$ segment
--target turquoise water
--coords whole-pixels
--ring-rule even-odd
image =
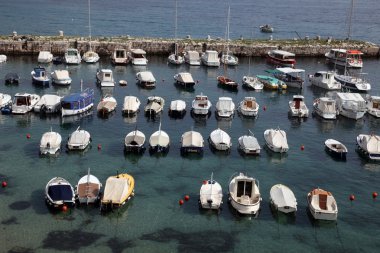
[[[52,87],[41,89],[32,85],[30,73],[36,64],[37,57],[10,57],[6,63],[0,65],[0,77],[15,71],[21,75],[21,83],[17,86],[0,85],[0,92],[13,95],[17,92],[34,92],[40,94],[55,92],[62,94],[79,91],[81,78],[85,86],[94,88],[97,103],[102,92],[95,84],[96,68],[109,68],[113,70],[116,82],[123,78],[129,82],[127,87],[115,86],[113,93],[119,104],[115,113],[106,119],[100,118],[94,113],[85,117],[62,121],[59,117],[42,118],[33,112],[23,116],[0,115],[0,178],[8,182],[8,187],[0,189],[0,235],[1,252],[63,252],[67,251],[90,252],[300,252],[375,252],[380,246],[375,237],[379,232],[380,224],[378,217],[380,207],[378,201],[372,199],[372,191],[379,191],[380,164],[369,162],[359,156],[355,149],[355,137],[362,133],[379,133],[380,120],[366,115],[363,120],[355,121],[340,117],[335,121],[325,121],[312,116],[302,121],[288,117],[288,102],[297,91],[292,89],[284,93],[248,91],[240,87],[239,92],[230,92],[217,87],[216,76],[226,73],[238,82],[249,71],[248,59],[241,59],[241,64],[237,68],[173,67],[167,65],[166,58],[149,56],[148,69],[152,71],[158,81],[155,90],[140,89],[135,83],[135,73],[141,69],[130,66],[112,66],[109,59],[105,58],[95,65],[64,66],[46,65],[50,72],[57,68],[68,68],[74,81],[69,89],[59,89]],[[108,176],[126,172],[134,176],[136,181],[135,198],[121,209],[103,216],[95,206],[75,208],[65,213],[50,213],[44,202],[44,191],[46,183],[54,176],[62,176],[74,185],[89,169],[104,183]],[[151,95],[161,96],[167,101],[161,118],[162,128],[171,138],[170,152],[165,156],[150,156],[147,151],[141,156],[123,155],[124,136],[137,127],[148,137],[158,129],[159,121],[148,120],[141,111],[135,119],[123,118],[121,111],[123,100],[125,95],[135,95],[145,104],[146,98]],[[230,177],[235,172],[245,172],[259,180],[263,200],[258,217],[240,216],[227,204],[227,190]],[[229,133],[233,141],[232,151],[229,155],[212,152],[207,143],[203,157],[196,156],[180,157],[180,136],[192,128],[202,134],[205,140],[217,126]],[[318,186],[332,192],[337,200],[339,211],[337,223],[314,222],[308,214],[306,196],[309,191]],[[242,118],[237,115],[230,121],[215,119],[215,103],[220,96],[231,96],[236,105],[246,96],[255,96],[262,109],[257,119]],[[299,208],[295,217],[289,217],[272,213],[269,204],[269,189],[278,182],[291,187],[297,198]],[[213,171],[215,179],[223,186],[224,198],[223,210],[219,213],[199,211],[197,200],[202,181],[210,177]],[[284,156],[278,156],[264,149],[264,129],[279,127],[287,132],[290,151]],[[39,141],[44,132],[49,131],[51,127],[63,136],[63,149],[58,157],[38,157]],[[67,138],[78,126],[90,132],[93,141],[92,148],[83,153],[67,153],[64,147]],[[237,138],[247,133],[248,129],[253,131],[263,149],[260,157],[244,157],[237,152]],[[193,119],[190,114],[191,100],[201,92],[208,96],[213,104],[211,117],[206,120]],[[323,143],[328,138],[335,138],[345,143],[349,150],[346,162],[337,161],[325,153]],[[379,95],[379,60],[366,58],[363,69],[374,88],[369,94]],[[177,88],[173,83],[173,75],[181,71],[189,71],[198,82],[194,91],[185,91]],[[184,119],[171,119],[168,115],[170,100],[183,99],[187,104],[187,112]],[[318,70],[329,69],[323,59],[298,59],[297,67],[306,69],[306,74],[311,74]],[[324,90],[312,89],[308,82],[302,91],[310,110],[314,99],[323,95]],[[251,65],[251,73],[264,74],[264,70],[270,67],[260,58],[256,58]],[[188,193],[190,200],[180,207],[177,202]],[[351,203],[348,198],[350,194],[355,194],[356,200]],[[98,143],[103,147],[97,150]]]

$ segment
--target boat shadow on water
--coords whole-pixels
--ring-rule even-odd
[[[278,224],[285,225],[289,224],[294,225],[296,224],[296,212],[292,213],[286,214],[277,210],[276,209],[272,203],[269,203],[269,208],[271,212],[273,218]]]
[[[314,219],[313,215],[311,213],[309,208],[307,207],[306,206],[306,211],[308,218],[310,222],[313,227],[324,228],[331,228],[329,229],[337,228],[338,222],[335,220],[320,220]]]
[[[86,122],[87,123],[91,122],[93,119],[93,110],[90,110],[86,112],[78,115],[69,116],[61,117],[61,125],[64,126],[69,126],[73,124],[82,125]]]
[[[274,152],[267,147],[267,145],[265,145],[264,148],[265,151],[267,156],[266,156],[268,161],[272,163],[285,163],[286,159],[287,161],[288,153],[278,153]]]

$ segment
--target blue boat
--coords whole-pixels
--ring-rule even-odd
[[[47,76],[45,68],[41,67],[37,67],[31,72],[33,84],[41,86],[49,86],[50,80],[51,79]]]
[[[93,107],[94,103],[94,90],[89,88],[86,89],[80,93],[74,93],[66,96],[62,99],[61,103],[62,113],[62,117],[66,116],[70,116],[80,114],[90,110]]]

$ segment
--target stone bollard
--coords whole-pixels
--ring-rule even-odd
[[[186,35],[186,39],[191,39],[191,36],[190,35]]]
[[[59,36],[62,37],[64,36],[64,32],[63,31],[59,31]]]

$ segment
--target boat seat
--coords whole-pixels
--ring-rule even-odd
[[[327,210],[327,195],[325,194],[319,194],[319,205],[320,209],[325,210]]]
[[[247,195],[242,195],[238,200],[239,203],[246,204],[251,204],[251,200],[249,196]]]

